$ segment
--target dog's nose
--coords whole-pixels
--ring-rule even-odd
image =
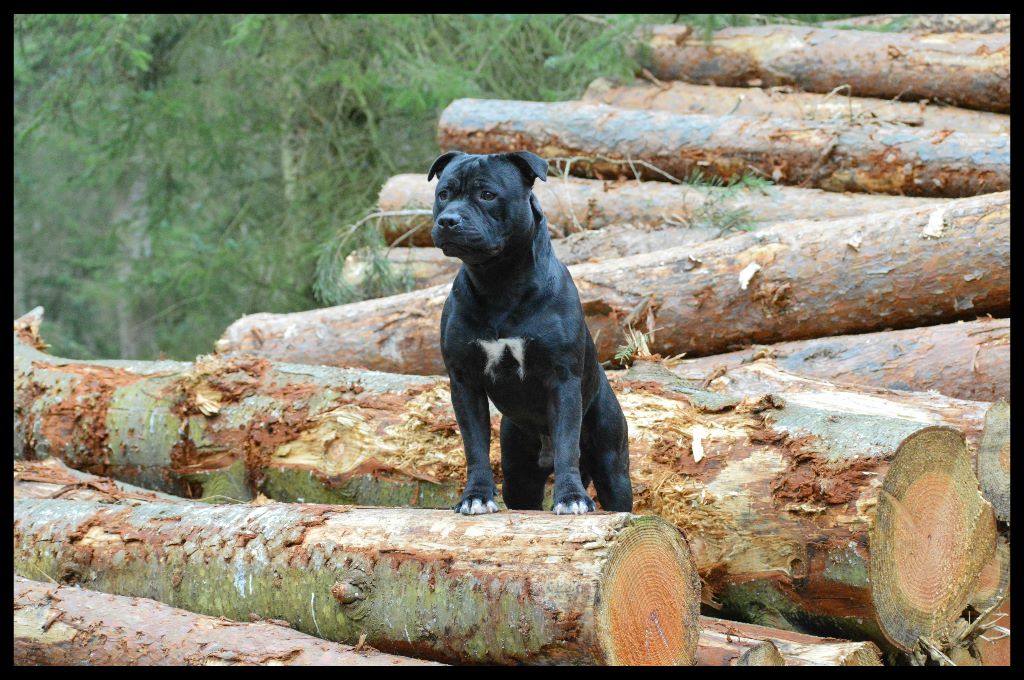
[[[445,230],[453,230],[461,221],[459,217],[455,215],[445,214],[441,214],[436,221],[440,227]]]

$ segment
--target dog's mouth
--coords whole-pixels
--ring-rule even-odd
[[[500,248],[495,248],[484,250],[470,248],[451,242],[443,242],[439,246],[444,254],[449,257],[455,257],[469,264],[481,264],[494,258],[500,253]]]

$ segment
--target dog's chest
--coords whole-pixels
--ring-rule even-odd
[[[521,381],[526,378],[526,346],[528,339],[524,337],[512,337],[493,340],[477,339],[476,344],[484,354],[484,375],[494,382],[511,378],[516,378]]]

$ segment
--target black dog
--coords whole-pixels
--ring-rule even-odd
[[[444,307],[441,320],[441,350],[451,381],[452,402],[467,457],[467,484],[461,501],[453,509],[466,515],[498,511],[493,500],[496,490],[489,462],[490,431],[488,397],[502,414],[500,434],[504,500],[509,509],[541,509],[546,479],[555,471],[554,512],[580,514],[596,509],[585,489],[592,478],[603,509],[629,512],[632,508],[626,420],[597,359],[594,342],[586,325],[579,297],[568,270],[553,254],[546,220],[531,189],[536,178],[546,181],[548,162],[530,152],[478,155],[449,152],[438,157],[428,171],[428,180],[438,176],[433,213],[435,222],[431,233],[434,244],[463,262]]]

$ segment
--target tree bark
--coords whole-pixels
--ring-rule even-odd
[[[1010,109],[1010,39],[1008,34],[953,34],[921,35],[785,26],[740,27],[717,30],[709,46],[687,26],[654,26],[641,58],[657,78],[727,86],[766,85],[792,85],[809,92],[827,93],[840,86],[848,86],[852,95],[861,97],[900,98],[908,100],[929,99],[972,109],[1008,113]]]
[[[190,613],[149,599],[111,595],[78,588],[38,582],[14,576],[14,665],[148,666],[247,665],[412,666],[431,666],[437,663],[381,653],[369,647],[356,652],[353,647],[329,642],[295,631],[280,623],[261,621],[241,623]]]
[[[977,472],[983,493],[989,498],[993,505],[998,519],[1004,522],[1010,523],[1010,467],[1011,459],[1010,436],[1010,407],[1006,396],[993,403],[985,416],[985,434],[980,444],[977,460]]]
[[[927,101],[905,102],[865,97],[853,97],[844,91],[841,96],[793,91],[789,87],[771,88],[707,86],[675,81],[657,84],[639,79],[628,85],[619,85],[601,77],[590,85],[581,100],[626,108],[667,111],[679,114],[727,115],[780,118],[854,125],[864,121],[876,121],[934,130],[952,130],[971,133],[1010,134],[1010,115],[931,104]]]
[[[682,361],[672,369],[683,378],[704,379],[716,372],[731,369],[765,356],[771,357],[780,368],[790,373],[835,382],[902,390],[933,391],[959,399],[990,402],[1010,394],[1010,319],[980,319],[893,331],[818,338],[759,346],[739,351]]]
[[[814,636],[750,624],[701,616],[701,632],[696,666],[756,665],[819,666],[882,666],[880,652],[872,642],[854,642]],[[773,663],[739,663],[742,658],[766,641],[775,653],[767,652],[768,660],[777,655]]]
[[[749,345],[937,324],[986,314],[1009,315],[1009,193],[951,201],[937,208],[910,209],[830,221],[781,223],[751,234],[570,268],[601,361],[611,359],[625,340],[625,326],[654,331],[649,349],[666,357],[685,352],[688,358],[721,353]],[[266,358],[315,364],[359,366],[394,372],[436,374],[445,371],[438,346],[439,319],[449,287],[440,286],[380,299],[290,314],[254,314],[233,322],[216,345],[219,352],[250,352]]]
[[[815,187],[836,192],[846,191],[940,197],[962,197],[1009,189],[1010,149],[1008,136],[916,129],[888,124],[866,123],[855,125],[732,116],[683,115],[576,102],[537,102],[461,99],[448,106],[439,119],[439,145],[474,153],[487,153],[529,150],[549,159],[572,159],[570,173],[599,178],[623,176],[665,180],[665,173],[682,180],[697,172],[731,181],[751,172],[781,184]]]
[[[1010,29],[1010,14],[878,14],[821,22],[824,28],[865,27],[885,27],[902,32],[931,34],[936,33],[1008,33]]]
[[[552,175],[547,182],[535,182],[533,190],[543,209],[553,238],[624,225],[660,227],[678,226],[688,229],[707,229],[729,223],[729,216],[757,225],[795,219],[830,219],[903,208],[942,204],[943,199],[881,195],[847,194],[775,185],[766,189],[730,189],[663,182],[645,182],[634,180],[602,181]],[[402,245],[433,246],[430,236],[435,180],[428,182],[418,173],[392,176],[381,189],[377,205],[382,213],[395,216],[381,220],[382,233],[389,244],[404,237]]]
[[[546,513],[504,513],[466,517],[447,511],[279,504],[216,506],[194,503],[142,503],[133,507],[64,499],[15,500],[15,571],[24,576],[44,574],[57,581],[119,595],[147,597],[197,613],[248,621],[251,615],[288,621],[300,632],[354,645],[364,633],[366,643],[386,652],[457,663],[693,664],[698,640],[699,580],[682,535],[660,519],[611,512],[568,518]]]

